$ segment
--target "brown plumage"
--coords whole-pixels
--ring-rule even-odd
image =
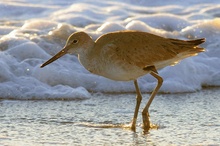
[[[83,32],[77,32],[72,34],[68,39],[66,44],[63,49],[50,59],[41,66],[42,67],[46,66],[60,57],[67,53],[73,53],[77,54],[80,62],[84,67],[92,73],[103,76],[112,80],[125,81],[133,80],[135,87],[137,95],[137,101],[133,119],[130,126],[131,130],[135,130],[138,112],[142,97],[138,85],[137,78],[144,75],[149,73],[158,80],[158,84],[152,93],[147,104],[142,112],[143,121],[143,125],[144,131],[148,131],[150,127],[148,112],[149,107],[155,96],[162,84],[163,80],[158,74],[157,70],[170,65],[174,65],[183,59],[188,57],[197,55],[199,53],[204,51],[205,49],[197,46],[205,41],[205,39],[201,39],[185,41],[181,40],[165,38],[152,34],[146,32],[132,31],[126,30],[128,31],[121,31],[109,33],[105,34],[101,36],[94,42],[91,37],[87,34]]]
[[[109,54],[113,60],[120,60],[122,64],[123,62],[138,66],[138,67],[143,68],[146,66],[150,66],[154,65],[158,69],[165,67],[163,66],[156,66],[161,62],[171,60],[170,64],[166,64],[166,66],[171,65],[176,62],[180,61],[180,60],[190,56],[193,56],[200,52],[204,51],[204,48],[196,47],[205,41],[205,39],[200,39],[188,41],[173,39],[165,38],[148,33],[144,32],[130,31],[121,31],[120,33],[118,32],[109,33],[102,36],[95,41],[95,45],[93,49],[100,53],[104,52],[104,54]]]

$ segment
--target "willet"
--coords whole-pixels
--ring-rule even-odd
[[[155,88],[151,94],[148,102],[142,111],[143,125],[144,132],[146,132],[150,129],[150,125],[149,116],[148,110],[155,96],[162,84],[163,80],[161,76],[159,76],[157,70],[165,67],[170,65],[174,65],[183,59],[188,57],[197,55],[197,53],[203,52],[204,48],[198,47],[198,45],[206,41],[204,38],[200,39],[186,41],[161,37],[156,35],[145,32],[135,31],[125,30],[127,31],[119,31],[105,34],[101,36],[94,42],[89,35],[84,32],[77,32],[70,35],[63,49],[50,59],[40,66],[43,67],[49,64],[67,53],[72,53],[77,54],[80,62],[87,70],[94,74],[100,75],[113,80],[120,81],[132,81],[133,79],[137,95],[136,98],[136,105],[132,122],[131,123],[130,128],[135,131],[136,129],[136,124],[139,108],[141,103],[142,97],[138,84],[137,79],[142,76],[149,73],[156,78],[158,82]]]

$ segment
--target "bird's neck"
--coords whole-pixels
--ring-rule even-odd
[[[88,70],[90,69],[87,69],[91,67],[92,60],[93,62],[94,55],[95,55],[93,50],[94,46],[94,42],[92,42],[88,44],[83,48],[79,50],[81,51],[78,51],[78,58],[81,64]]]

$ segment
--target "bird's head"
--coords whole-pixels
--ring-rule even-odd
[[[78,32],[71,34],[67,40],[65,45],[63,49],[47,61],[41,65],[41,68],[51,63],[64,55],[68,53],[71,54],[79,54],[85,50],[87,48],[92,46],[90,45],[95,45],[92,43],[94,43],[89,35],[84,32]]]

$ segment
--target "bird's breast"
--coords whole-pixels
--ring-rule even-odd
[[[82,65],[90,72],[94,74],[102,76],[113,80],[120,81],[128,81],[137,79],[139,77],[144,75],[148,73],[141,68],[134,65],[110,59],[101,57],[91,58],[80,57],[79,60]]]

